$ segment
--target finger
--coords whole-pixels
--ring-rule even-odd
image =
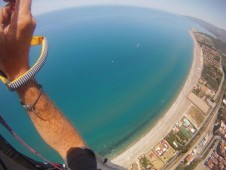
[[[16,6],[15,11],[16,11],[23,15],[25,14],[26,15],[31,13],[31,0],[16,0]]]
[[[4,2],[15,2],[15,0],[4,0]]]
[[[0,8],[0,32],[4,31],[3,30],[3,15],[2,8]]]
[[[8,25],[9,25],[11,18],[12,12],[13,14],[12,4],[10,3],[8,4],[3,8],[2,9],[2,13],[0,14],[2,14],[1,18],[2,16],[2,21],[1,22],[3,29]]]
[[[10,9],[9,3],[8,5],[4,6],[6,7],[0,8],[0,29],[3,30],[5,25],[8,23],[6,22],[9,22],[11,14],[10,13],[11,10]]]
[[[9,30],[15,33],[16,33],[15,30],[18,30],[18,26],[20,26],[18,24],[23,27],[26,26],[27,22],[31,19],[31,0],[16,0],[16,1],[13,14],[12,13],[12,17]]]

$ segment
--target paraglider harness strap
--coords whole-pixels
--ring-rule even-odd
[[[55,166],[55,169],[59,170],[63,170],[66,168],[59,167],[58,164],[53,163],[46,158],[30,146],[21,139],[13,130],[6,122],[0,114],[0,124],[4,125],[2,126],[5,127],[12,136],[16,138],[15,139],[21,143],[27,150],[36,155],[46,162],[53,166],[54,168]]]
[[[0,71],[0,80],[7,86],[10,91],[15,91],[15,90],[23,85],[32,79],[35,75],[41,68],[44,64],[46,60],[48,52],[48,44],[47,39],[43,36],[35,36],[32,38],[31,45],[31,46],[40,45],[41,43],[42,47],[41,53],[39,58],[33,66],[26,72],[10,83],[9,80],[8,81],[6,74],[5,75],[3,71]]]

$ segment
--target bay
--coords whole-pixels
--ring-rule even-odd
[[[193,47],[192,40],[188,32],[195,25],[182,17],[160,11],[141,8],[113,6],[96,6],[75,8],[44,14],[36,17],[37,21],[37,28],[35,34],[46,36],[49,42],[49,54],[47,62],[36,78],[43,85],[44,89],[54,102],[65,114],[72,123],[78,129],[88,145],[101,155],[111,157],[122,151],[148,131],[153,124],[173,102],[185,82],[191,66]],[[54,161],[61,161],[60,157],[46,145],[38,135],[26,114],[19,104],[16,95],[9,92],[1,85],[0,105],[1,104],[0,112],[17,133],[27,142],[48,158]],[[21,152],[31,155],[7,133],[4,129],[0,128],[1,134]],[[31,64],[36,61],[40,48],[31,48]]]

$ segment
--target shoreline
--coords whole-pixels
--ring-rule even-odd
[[[192,63],[191,67],[184,84],[174,101],[171,105],[166,112],[161,113],[160,117],[156,121],[153,126],[150,127],[150,130],[139,139],[128,147],[126,150],[114,158],[113,157],[112,162],[120,165],[125,167],[129,167],[132,163],[138,161],[138,157],[146,153],[151,150],[154,146],[162,140],[172,128],[176,121],[180,119],[184,114],[191,104],[187,97],[190,92],[195,85],[198,81],[201,73],[202,62],[201,61],[201,49],[196,40],[194,36],[194,30],[190,30],[189,33],[192,39],[193,43],[193,54]]]

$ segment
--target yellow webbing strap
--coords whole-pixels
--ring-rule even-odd
[[[11,82],[9,82],[9,80],[7,78],[0,74],[0,80],[12,91],[13,91],[24,84],[28,81],[33,77],[34,77],[37,72],[38,72],[45,62],[45,61],[47,57],[48,50],[48,46],[47,39],[43,36],[35,36],[32,38],[31,45],[31,46],[40,45],[41,43],[42,47],[42,48],[40,56],[34,65],[25,73],[20,76],[16,79]]]

